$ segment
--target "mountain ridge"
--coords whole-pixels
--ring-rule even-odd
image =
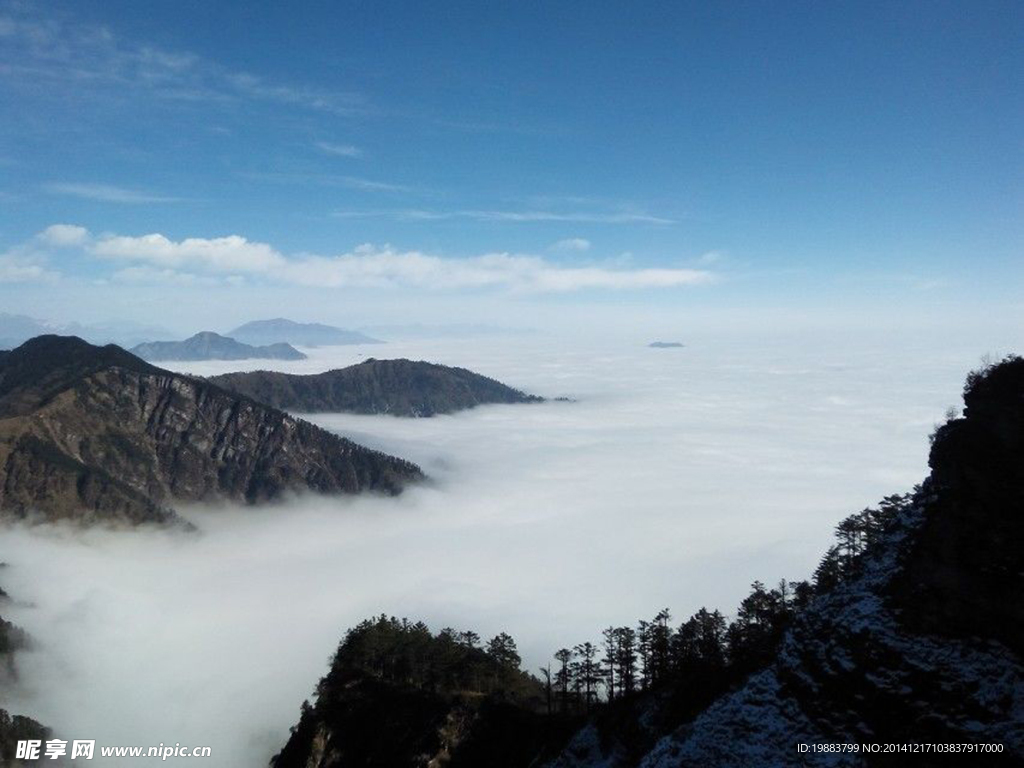
[[[187,361],[260,359],[299,360],[306,359],[306,355],[297,350],[289,344],[282,342],[260,346],[253,346],[213,332],[206,331],[197,333],[183,341],[159,341],[147,342],[137,345],[131,349],[131,353],[148,361]]]
[[[485,404],[539,403],[543,400],[466,369],[407,359],[383,360],[370,358],[362,363],[317,374],[303,375],[266,371],[232,373],[211,377],[209,381],[284,410],[308,413],[341,411],[354,413],[422,417],[445,414]]]

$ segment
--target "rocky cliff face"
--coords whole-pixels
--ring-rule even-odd
[[[376,360],[371,358],[360,364],[315,375],[296,375],[265,371],[226,374],[209,379],[215,384],[284,410],[303,412],[345,412],[422,417],[454,412],[484,404],[542,402],[542,398],[526,394],[494,380],[465,369],[407,360]]]
[[[175,518],[168,506],[175,500],[190,501],[227,499],[249,503],[272,499],[287,491],[343,492],[378,491],[393,494],[422,475],[416,465],[362,447],[281,412],[206,382],[158,369],[114,346],[98,348],[72,337],[39,337],[0,357],[0,509],[11,515],[98,520],[166,522]]]
[[[952,420],[937,431],[930,456],[931,484],[935,490],[913,547],[894,586],[895,599],[905,608],[905,622],[919,629],[968,637],[981,631],[1024,656],[1024,440],[1024,358],[1002,363],[981,375],[972,375],[964,392],[964,417]]]

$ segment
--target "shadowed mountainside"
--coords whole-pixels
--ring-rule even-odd
[[[375,491],[394,493],[423,475],[414,464],[362,447],[308,423],[204,381],[162,370],[115,346],[95,347],[75,337],[40,336],[0,356],[0,511],[18,517],[69,518],[81,521],[168,522],[177,517],[167,506],[175,500],[190,501],[228,499],[252,504],[272,499],[286,491],[345,492]]]
[[[295,360],[306,359],[305,355],[286,343],[276,343],[264,346],[254,346],[211,332],[200,332],[183,341],[157,341],[140,344],[131,349],[132,353],[148,361],[184,361],[262,359]]]
[[[371,358],[359,364],[314,375],[297,375],[266,371],[226,374],[209,378],[215,384],[284,410],[300,412],[344,412],[421,417],[450,413],[484,404],[537,403],[543,400],[466,369],[404,359],[378,360]]]

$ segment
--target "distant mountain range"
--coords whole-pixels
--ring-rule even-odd
[[[167,341],[147,342],[131,348],[132,353],[148,361],[184,361],[262,359],[291,360],[305,359],[306,356],[287,343],[276,343],[264,346],[253,346],[213,332],[200,332],[183,341]]]
[[[360,364],[313,375],[300,375],[263,371],[224,374],[208,379],[217,385],[280,409],[307,413],[344,411],[352,413],[423,417],[449,413],[485,404],[542,402],[543,398],[527,394],[489,378],[465,369],[406,359],[378,360],[371,358]]]
[[[289,490],[309,490],[326,493],[372,490],[394,493],[423,476],[414,464],[362,447],[301,420],[205,381],[162,370],[115,346],[96,347],[76,337],[40,336],[11,351],[0,353],[0,511],[17,517],[70,518],[82,521],[173,522],[177,517],[169,506],[172,502],[227,499],[251,504],[272,499]]]
[[[281,318],[249,322],[227,333],[232,338],[252,345],[267,345],[281,343],[310,347],[378,343],[382,343],[379,339],[373,338],[360,332],[317,323],[300,323]]]
[[[31,317],[0,312],[0,349],[13,349],[28,340],[37,336],[49,334],[76,335],[94,344],[115,343],[124,347],[129,347],[152,338],[171,337],[171,332],[158,326],[137,324],[129,322],[117,322],[90,324],[74,322],[64,324],[46,321]]]
[[[0,349],[12,349],[32,338],[46,334],[73,335],[95,344],[114,343],[127,349],[158,339],[174,338],[177,334],[159,326],[122,321],[105,323],[84,324],[79,322],[61,323],[38,319],[30,316],[0,312]],[[318,323],[300,323],[282,318],[249,322],[224,335],[234,340],[257,347],[273,345],[281,343],[307,347],[384,343],[379,339],[360,331],[348,330]],[[183,358],[160,358],[165,359],[187,359]]]

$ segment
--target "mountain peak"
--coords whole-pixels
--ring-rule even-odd
[[[105,368],[117,367],[139,372],[152,372],[157,370],[141,359],[115,345],[95,346],[76,336],[50,335],[36,336],[15,349],[0,355],[0,401],[0,416],[11,415],[25,407],[31,407],[33,402],[45,400],[54,392],[67,387],[73,382]],[[13,397],[19,392],[23,397]]]

